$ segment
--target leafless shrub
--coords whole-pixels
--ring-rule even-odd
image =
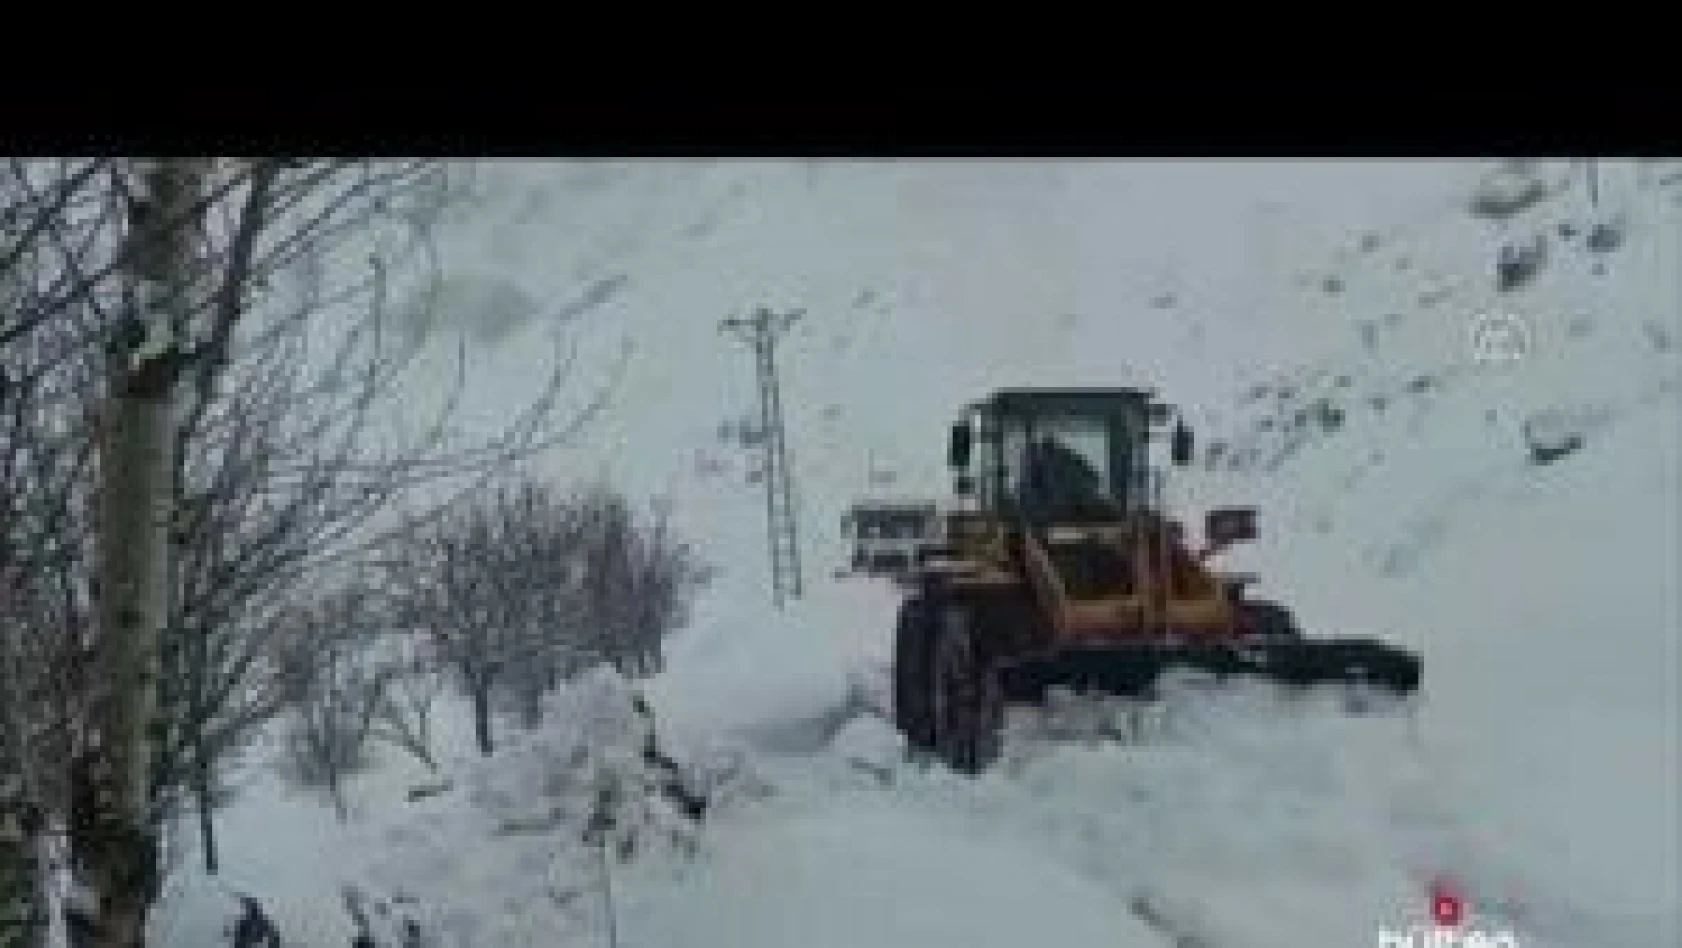
[[[277,679],[280,694],[291,714],[285,734],[284,771],[301,785],[326,791],[341,822],[347,815],[343,781],[371,764],[370,750],[378,716],[395,669],[374,657],[373,649],[381,630],[380,619],[371,611],[362,589],[338,592],[288,615],[282,626]]]
[[[584,523],[583,569],[585,608],[581,631],[586,653],[596,661],[610,662],[626,676],[638,677],[659,673],[664,665],[662,646],[667,635],[687,622],[692,595],[713,578],[714,570],[671,530],[668,505],[657,502],[648,517],[642,519],[623,495],[601,484],[583,490],[573,502]]]
[[[373,737],[407,752],[434,773],[439,769],[433,739],[434,706],[445,688],[444,676],[420,637],[400,633],[393,638],[394,654],[386,660],[392,672],[377,710]]]
[[[643,523],[620,494],[599,485],[570,496],[530,479],[498,487],[430,528],[404,540],[386,561],[400,625],[423,633],[473,707],[476,739],[482,754],[494,752],[493,719],[496,710],[511,709],[527,727],[538,723],[544,694],[586,667],[609,661],[628,674],[645,675],[660,669],[662,639],[684,621],[692,593],[711,576],[690,548],[672,535],[664,509]]]

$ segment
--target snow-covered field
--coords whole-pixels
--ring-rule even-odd
[[[551,459],[557,478],[606,473],[632,492],[670,495],[677,520],[725,570],[648,691],[663,739],[718,799],[697,831],[646,793],[624,819],[636,853],[604,877],[579,829],[593,787],[643,780],[624,684],[600,675],[555,698],[548,725],[481,762],[448,733],[456,790],[412,804],[403,793],[425,776],[400,759],[358,783],[350,826],[257,767],[222,820],[224,876],[211,881],[184,864],[156,918],[160,944],[214,946],[233,890],[263,897],[291,945],[348,945],[347,883],[417,918],[441,945],[607,945],[607,895],[618,943],[627,948],[875,948],[1051,944],[1226,948],[1367,945],[1427,920],[1427,882],[1449,879],[1474,912],[1468,928],[1539,948],[1644,948],[1682,943],[1678,896],[1682,476],[1682,183],[1660,169],[1605,165],[1600,209],[1558,168],[1542,167],[1547,196],[1499,223],[1466,209],[1484,168],[1470,164],[733,164],[493,165],[481,206],[441,248],[469,323],[494,299],[534,316],[474,324],[484,414],[534,384],[531,355],[563,316],[585,352],[581,390],[631,345],[616,401],[583,442]],[[881,692],[895,601],[889,589],[833,580],[840,510],[862,492],[942,492],[945,427],[962,401],[1007,384],[1147,384],[1189,412],[1208,462],[1173,485],[1176,504],[1260,503],[1263,540],[1233,555],[1318,633],[1373,631],[1422,650],[1427,684],[1413,715],[1352,719],[1324,706],[1287,707],[1260,692],[1177,698],[1145,743],[1044,737],[1046,720],[1025,720],[1000,769],[974,780],[905,764]],[[807,311],[784,345],[785,394],[802,510],[809,594],[780,613],[765,603],[762,500],[717,428],[752,407],[751,359],[717,324],[759,305]],[[1511,293],[1496,290],[1497,247],[1538,232],[1549,238],[1545,264]],[[1477,362],[1470,335],[1488,316],[1521,326],[1528,350],[1513,363]],[[1526,433],[1581,446],[1550,465],[1533,464]],[[1604,216],[1624,238],[1609,252],[1586,247],[1590,224]]]

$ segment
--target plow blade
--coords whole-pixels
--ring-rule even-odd
[[[1404,697],[1418,690],[1422,665],[1416,655],[1377,640],[1280,638],[1257,642],[1137,642],[1092,647],[1080,646],[1011,661],[999,667],[997,679],[1003,701],[1014,704],[1041,704],[1051,688],[1141,698],[1153,697],[1159,679],[1175,670],[1190,670],[1219,678],[1242,676],[1271,681],[1287,687],[1307,689],[1327,685],[1353,686]]]

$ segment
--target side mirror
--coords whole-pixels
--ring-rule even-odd
[[[1259,536],[1257,525],[1257,509],[1253,507],[1222,507],[1207,511],[1204,529],[1206,545],[1215,548],[1221,548],[1235,543],[1253,541]]]
[[[958,422],[952,425],[949,444],[949,466],[955,469],[964,469],[969,466],[973,447],[973,433],[967,422]]]
[[[1171,459],[1173,464],[1178,467],[1188,466],[1192,460],[1194,445],[1193,435],[1189,427],[1182,421],[1177,423],[1173,431],[1171,441]]]

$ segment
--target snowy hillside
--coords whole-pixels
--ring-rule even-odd
[[[1107,944],[1149,948],[1367,945],[1426,920],[1426,881],[1446,877],[1467,897],[1478,931],[1512,933],[1523,948],[1646,948],[1682,940],[1678,761],[1682,385],[1682,173],[1609,165],[1597,209],[1562,168],[1537,168],[1533,203],[1497,220],[1473,210],[1486,169],[1472,165],[720,165],[492,166],[479,207],[452,231],[442,258],[483,385],[473,409],[487,417],[535,383],[534,358],[561,324],[581,344],[581,392],[630,352],[613,406],[575,447],[549,460],[557,478],[608,473],[631,491],[671,495],[677,519],[725,571],[649,691],[661,735],[716,801],[698,831],[651,790],[623,817],[636,853],[604,879],[580,833],[599,781],[647,785],[627,690],[603,676],[555,697],[552,724],[483,762],[451,754],[456,789],[410,804],[403,793],[419,777],[397,762],[359,787],[358,820],[347,829],[258,769],[225,820],[225,881],[182,874],[157,919],[162,944],[212,945],[229,888],[262,894],[296,944],[348,944],[340,886],[352,883],[452,946],[605,944],[604,895],[626,948]],[[1316,633],[1375,631],[1423,652],[1426,686],[1412,717],[1350,719],[1327,707],[1285,707],[1259,691],[1175,701],[1145,744],[1045,734],[1074,717],[1021,717],[1004,766],[974,781],[904,764],[881,684],[896,603],[889,589],[833,580],[840,509],[863,492],[944,492],[944,431],[958,405],[995,387],[1019,384],[1146,384],[1185,408],[1198,426],[1201,464],[1173,487],[1189,514],[1215,503],[1259,503],[1263,540],[1233,555]],[[762,497],[718,427],[752,408],[751,358],[717,324],[758,305],[807,311],[783,350],[810,594],[781,614],[765,604]],[[1479,362],[1470,336],[1486,316],[1520,326],[1527,348],[1517,362]],[[1498,248],[1542,235],[1546,249],[1535,272],[1502,291]]]

